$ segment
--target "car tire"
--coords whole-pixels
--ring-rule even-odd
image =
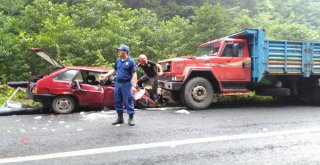
[[[59,96],[54,99],[51,104],[51,107],[54,112],[60,114],[67,114],[73,112],[76,106],[74,98],[70,96],[65,95],[63,96]]]
[[[196,110],[205,109],[209,107],[212,102],[213,98],[213,88],[211,84],[207,79],[200,77],[196,77],[191,79],[186,83],[186,84],[183,89],[183,92],[181,93],[184,97],[183,98],[183,102],[184,100],[186,106],[191,109]]]

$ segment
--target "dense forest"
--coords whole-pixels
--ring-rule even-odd
[[[273,0],[151,0],[120,0],[116,1],[110,0],[1,0],[0,5],[0,84],[9,81],[24,80],[48,66],[26,50],[32,47],[40,47],[49,52],[58,60],[65,65],[77,65],[110,66],[117,56],[115,49],[118,45],[124,43],[130,46],[131,50],[130,54],[135,57],[142,53],[146,54],[155,61],[165,58],[194,53],[196,46],[200,43],[248,28],[256,28],[263,27],[267,32],[268,39],[298,40],[307,41],[320,41],[320,19],[316,19],[320,16],[320,3],[315,0],[285,0],[281,1]]]

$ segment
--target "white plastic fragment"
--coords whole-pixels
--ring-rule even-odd
[[[184,114],[188,114],[189,116],[190,112],[184,109],[180,110],[175,111],[175,113]]]
[[[83,131],[83,129],[79,128],[78,127],[77,131]]]
[[[60,121],[59,124],[64,124],[66,122],[64,121]]]
[[[83,116],[83,120],[94,120],[103,119],[107,118],[114,117],[114,115],[112,115],[105,113],[90,113],[92,114],[88,114]]]
[[[38,120],[42,118],[42,116],[38,116],[34,117],[34,119]]]

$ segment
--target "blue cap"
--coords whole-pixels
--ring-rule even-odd
[[[126,45],[122,45],[118,48],[116,49],[119,50],[129,51],[129,47]]]

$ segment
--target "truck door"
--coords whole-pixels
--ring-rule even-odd
[[[220,73],[218,77],[222,81],[228,82],[237,81],[245,81],[249,82],[251,79],[251,61],[247,52],[247,50],[245,46],[245,43],[241,43],[229,42],[230,43],[226,43],[218,61],[220,71],[218,72]]]

